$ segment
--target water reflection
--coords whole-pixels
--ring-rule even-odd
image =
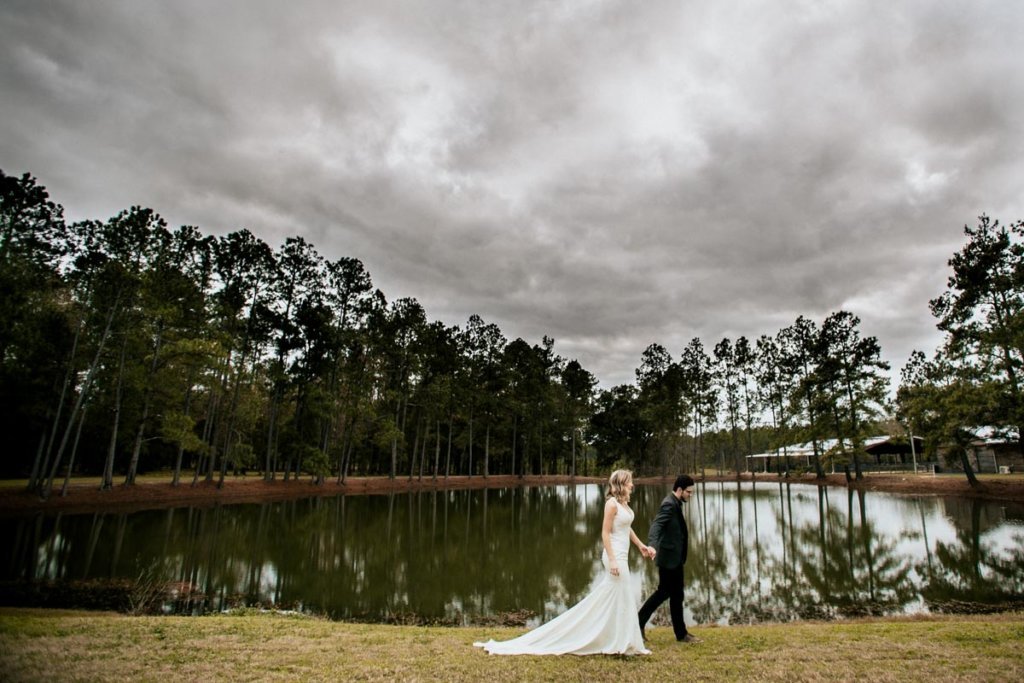
[[[4,525],[0,540],[10,552],[2,578],[7,585],[14,581],[134,580],[141,576],[176,582],[184,593],[176,608],[196,612],[242,604],[304,609],[346,619],[397,620],[416,618],[461,623],[524,610],[534,613],[534,622],[551,618],[584,596],[600,571],[600,532],[603,486],[581,485],[468,491],[435,491],[379,496],[316,498],[262,504],[143,512],[28,517]],[[691,548],[687,568],[687,618],[698,623],[736,623],[941,610],[989,610],[1024,604],[1024,506],[930,497],[904,497],[776,482],[702,484],[686,510],[691,530]],[[634,493],[635,528],[642,537],[666,491],[640,485]],[[636,595],[647,594],[657,583],[656,568],[632,555]]]

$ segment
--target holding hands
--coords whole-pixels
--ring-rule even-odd
[[[646,545],[641,543],[639,546],[639,550],[642,556],[647,559],[652,560],[654,559],[657,553],[656,549],[652,546]],[[609,573],[614,576],[619,576],[620,572],[618,565],[615,561],[609,564]]]

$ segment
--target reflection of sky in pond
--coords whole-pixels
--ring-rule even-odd
[[[18,518],[0,528],[0,542],[11,554],[0,569],[1,579],[135,579],[143,568],[154,566],[168,580],[192,585],[201,603],[184,606],[191,611],[218,609],[234,602],[299,607],[337,617],[375,620],[410,614],[458,622],[528,610],[537,615],[532,623],[551,618],[580,600],[602,576],[600,532],[605,484],[322,498],[216,508]],[[686,615],[698,623],[732,623],[928,611],[955,604],[1024,602],[1024,505],[877,493],[851,494],[845,489],[773,482],[707,483],[684,509],[692,534],[686,571]],[[643,541],[669,485],[638,485],[633,496],[634,530]],[[658,569],[630,548],[631,580],[639,600],[655,589]],[[668,619],[665,607],[655,621]]]
[[[1007,554],[1016,549],[1019,551],[1024,545],[1024,526],[1018,522],[1009,522],[1004,526],[984,532],[980,537],[981,543],[992,547],[994,551],[1000,554]]]
[[[929,497],[898,496],[881,493],[850,494],[846,489],[775,483],[711,483],[700,487],[687,512],[691,533],[691,559],[687,565],[687,591],[704,599],[688,600],[687,608],[720,623],[759,619],[767,601],[771,610],[813,616],[835,616],[850,608],[854,615],[863,606],[886,613],[926,611],[951,600],[1020,600],[1024,581],[1019,570],[1007,578],[1005,565],[1021,555],[1024,539],[1017,522],[1008,522],[1006,505]],[[920,568],[941,581],[930,587]],[[964,545],[977,538],[976,554]],[[780,592],[792,595],[788,605],[778,597]],[[918,592],[930,588],[931,604]],[[961,563],[950,567],[939,566],[940,561]],[[1010,515],[1019,514],[1020,506],[1010,506]],[[732,577],[731,585],[720,580],[720,576]],[[960,587],[961,595],[949,587]]]

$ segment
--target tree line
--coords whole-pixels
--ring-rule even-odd
[[[99,475],[104,488],[133,484],[140,471],[168,470],[174,484],[224,480],[228,472],[255,470],[268,480],[308,475],[318,483],[360,474],[410,478],[596,472],[618,464],[646,474],[682,469],[746,470],[745,455],[801,440],[814,444],[813,468],[822,477],[827,464],[851,465],[860,477],[861,444],[889,413],[887,369],[876,338],[862,335],[859,318],[843,310],[819,323],[802,316],[772,336],[720,340],[709,352],[698,338],[690,341],[675,360],[665,347],[653,343],[642,354],[634,383],[599,391],[595,376],[575,360],[561,358],[549,336],[536,343],[507,339],[498,326],[472,314],[462,327],[431,320],[415,298],[388,299],[356,257],[326,258],[301,237],[290,237],[275,249],[245,229],[214,237],[191,225],[172,229],[151,208],[131,207],[106,220],[64,221],[62,208],[32,176],[0,173],[0,418],[8,444],[2,474],[28,477],[30,487],[46,496],[73,474]],[[916,430],[946,437],[926,408],[938,360],[926,363],[915,354],[900,391],[900,411]],[[948,294],[932,305],[950,331],[976,326],[962,321],[973,300]],[[950,332],[960,353],[974,342],[974,359],[1002,336]],[[1008,365],[995,358],[985,369],[1014,375],[1020,347],[1013,347]],[[831,437],[839,444],[827,453],[820,444]],[[946,363],[962,372],[978,363]]]

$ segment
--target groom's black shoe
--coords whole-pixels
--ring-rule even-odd
[[[702,639],[696,637],[691,634],[687,634],[681,638],[677,638],[678,643],[679,642],[693,644],[702,642]]]

